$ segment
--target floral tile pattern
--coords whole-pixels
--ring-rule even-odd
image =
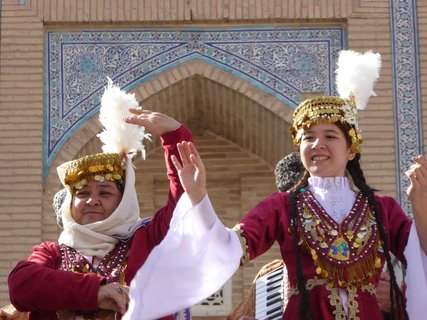
[[[301,92],[323,92],[328,95],[335,94],[333,73],[339,51],[345,48],[346,35],[345,28],[341,26],[310,28],[251,26],[230,28],[207,28],[107,30],[63,31],[48,30],[46,34],[45,67],[45,116],[44,151],[45,174],[47,173],[54,157],[65,140],[82,124],[99,110],[100,97],[109,77],[122,88],[128,90],[166,70],[191,59],[199,59],[246,80],[294,108],[298,105]]]
[[[390,6],[392,41],[391,45],[392,51],[393,75],[393,98],[395,114],[396,150],[396,171],[397,191],[398,199],[406,213],[410,215],[412,211],[410,203],[405,192],[409,184],[409,180],[404,173],[412,163],[412,156],[424,153],[423,148],[422,120],[421,109],[420,68],[419,67],[418,34],[416,0],[400,1],[402,0],[390,0]]]

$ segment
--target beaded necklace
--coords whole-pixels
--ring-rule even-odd
[[[316,267],[316,273],[327,281],[330,286],[348,287],[353,285],[358,286],[368,283],[376,272],[382,265],[381,252],[383,252],[376,223],[366,197],[359,193],[349,214],[342,222],[338,223],[331,218],[309,190],[299,193],[297,204],[300,234],[302,241],[309,251]]]
[[[74,249],[63,244],[59,245],[62,261],[58,269],[75,273],[95,273],[100,276],[106,278],[106,283],[118,282],[122,284],[126,284],[124,279],[127,259],[130,247],[129,242],[119,242],[99,263],[96,268],[86,257],[80,254]],[[95,311],[85,311],[61,310],[57,312],[58,319],[67,319],[98,320],[100,319],[107,320],[116,318],[115,312],[105,310]]]
[[[59,246],[62,260],[59,269],[76,273],[95,273],[106,278],[106,283],[117,282],[124,283],[124,270],[126,266],[127,255],[129,250],[129,243],[119,242],[99,263],[97,267],[94,267],[86,258],[86,257],[80,254],[72,248],[63,244]]]

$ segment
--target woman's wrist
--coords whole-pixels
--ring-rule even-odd
[[[202,190],[204,191],[199,191],[188,193],[188,195],[190,199],[193,206],[197,205],[198,204],[202,201],[206,194],[206,189]]]

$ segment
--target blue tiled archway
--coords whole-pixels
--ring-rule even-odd
[[[54,157],[65,140],[83,123],[98,111],[100,98],[108,76],[119,86],[128,90],[166,70],[191,59],[198,59],[231,73],[262,89],[293,108],[298,105],[301,92],[323,92],[327,94],[334,94],[334,77],[335,62],[339,51],[345,47],[345,28],[338,26],[331,27],[303,28],[250,26],[218,29],[204,28],[121,30],[91,30],[74,32],[54,31],[46,31],[45,82],[45,96],[44,169],[46,175]]]

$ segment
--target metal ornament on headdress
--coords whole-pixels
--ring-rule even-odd
[[[108,78],[108,85],[101,99],[101,105],[99,119],[104,128],[103,132],[97,135],[103,143],[102,149],[104,153],[99,153],[82,157],[78,159],[67,162],[57,168],[58,175],[63,185],[67,187],[71,194],[87,185],[89,179],[94,179],[98,181],[114,181],[124,185],[125,172],[124,172],[126,160],[132,158],[139,150],[145,158],[145,149],[142,140],[150,136],[145,131],[145,127],[128,124],[123,121],[123,117],[128,116],[130,107],[134,108],[138,107],[138,103],[135,98],[134,94],[128,94],[113,84],[112,80]]]
[[[381,57],[379,53],[366,52],[362,54],[349,50],[344,50],[340,52],[336,72],[336,84],[339,97],[331,96],[320,96],[303,101],[295,110],[293,114],[293,125],[290,130],[292,135],[294,145],[298,146],[301,141],[302,135],[306,129],[322,120],[332,123],[339,121],[344,124],[347,124],[350,128],[348,133],[351,138],[352,142],[351,148],[353,152],[360,152],[360,146],[363,141],[358,122],[357,110],[366,108],[369,98],[376,95],[373,89],[374,83],[378,78],[381,65]]]

